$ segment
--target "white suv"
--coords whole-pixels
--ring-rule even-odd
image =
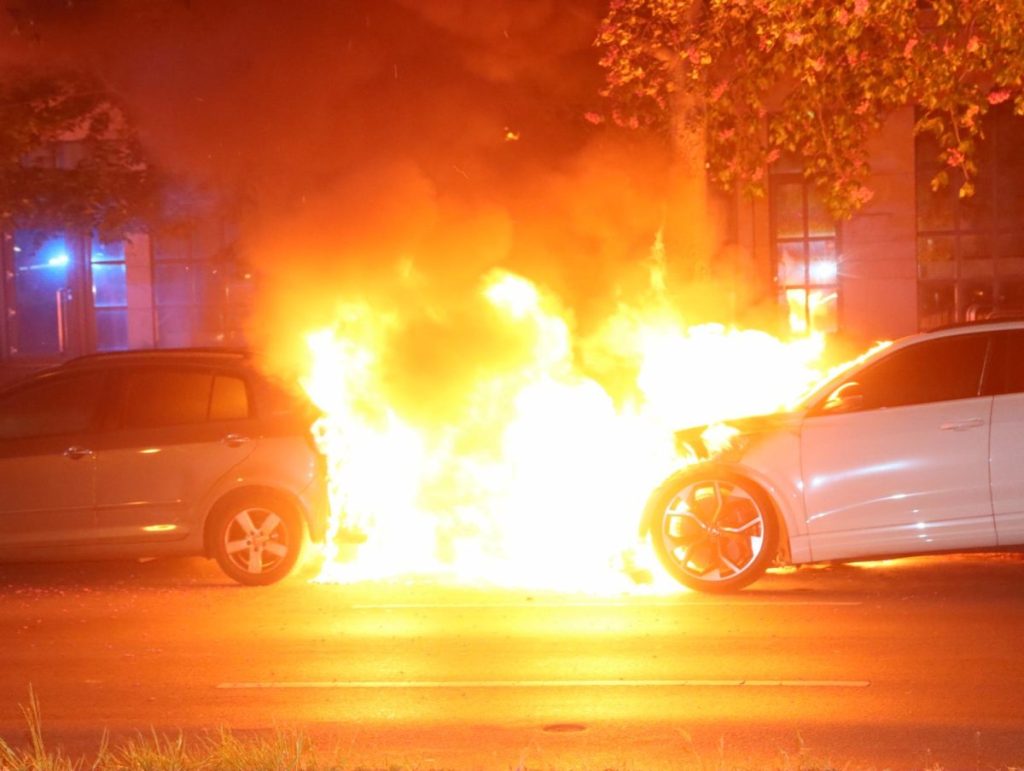
[[[966,325],[910,336],[880,351],[814,392],[793,412],[730,422],[739,432],[724,450],[712,454],[703,440],[705,426],[681,431],[678,436],[701,460],[668,478],[648,501],[640,531],[650,534],[660,559],[674,577],[691,588],[715,592],[735,590],[757,579],[774,559],[789,564],[935,552],[1016,547],[1024,544],[1024,321]]]
[[[84,356],[0,391],[0,561],[205,555],[215,557],[227,575],[244,584],[269,584],[285,576],[296,562],[305,532],[321,541],[326,530],[327,502],[323,462],[308,431],[315,414],[310,404],[285,393],[254,370],[244,352],[193,350],[158,350]]]

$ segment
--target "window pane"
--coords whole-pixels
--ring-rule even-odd
[[[158,308],[156,312],[157,316],[157,346],[162,348],[177,347],[186,347],[192,344],[192,323],[191,316],[194,308],[186,306],[180,307]]]
[[[786,243],[777,245],[777,259],[778,281],[783,286],[804,286],[807,282],[805,244],[801,243]]]
[[[836,231],[834,220],[827,210],[816,191],[812,188],[808,188],[808,208],[807,231],[809,237],[834,236]]]
[[[126,350],[129,346],[128,337],[127,311],[123,309],[98,309],[95,314],[96,326],[96,343],[98,351]]]
[[[959,296],[959,307],[961,311],[961,320],[968,321],[983,319],[989,316],[994,309],[994,288],[991,282],[982,283],[961,283],[958,288]]]
[[[997,255],[996,273],[1001,276],[1015,276],[1024,278],[1024,229],[1019,232],[997,237]]]
[[[922,282],[919,286],[919,316],[921,328],[926,330],[953,323],[956,319],[955,312],[955,284],[947,282],[938,283],[932,282],[926,283]]]
[[[164,370],[152,370],[130,374],[127,379],[122,410],[122,424],[128,428],[156,427],[206,422],[213,378],[208,373],[177,372]]]
[[[125,307],[127,303],[126,273],[124,264],[92,264],[92,287],[94,308]]]
[[[62,337],[67,330],[67,318],[62,316],[73,267],[70,247],[64,236],[51,236],[28,230],[18,230],[15,235],[13,250],[13,277],[14,293],[11,352],[24,355],[50,355],[62,352]]]
[[[158,261],[171,260],[188,260],[191,254],[188,237],[177,234],[166,234],[162,233],[153,237],[152,241],[154,258]]]
[[[1024,154],[1018,141],[1009,136],[1001,136],[997,148],[997,158],[996,167],[999,171],[997,180],[996,213],[998,222],[1024,222]]]
[[[222,263],[213,262],[202,264],[194,264],[193,268],[195,295],[198,302],[213,306],[219,306],[225,301],[224,288],[229,279],[227,268]]]
[[[955,249],[955,236],[947,236],[927,235],[918,238],[919,279],[946,278],[955,278],[956,274]]]
[[[91,263],[124,262],[125,258],[125,245],[124,241],[115,241],[107,243],[102,242],[94,238],[92,242],[91,255]]]
[[[214,380],[213,392],[210,408],[210,420],[230,420],[243,419],[249,417],[249,408],[247,392],[244,381],[240,378],[224,376],[217,376]]]
[[[189,304],[195,301],[194,283],[194,269],[188,264],[170,263],[172,264],[158,264],[154,269],[155,295],[156,303],[160,305],[182,305]]]
[[[918,170],[917,187],[917,207],[918,229],[922,231],[952,231],[956,228],[955,212],[957,189],[952,183],[937,191],[931,191],[931,178],[934,171],[930,168],[924,171]]]
[[[785,290],[784,296],[788,313],[789,325],[790,330],[796,334],[806,334],[808,330],[808,294],[805,288],[791,288]]]
[[[0,402],[0,438],[10,438],[54,435],[84,431],[90,427],[99,407],[104,377],[98,373],[85,373],[81,375],[50,379],[32,384],[10,394]]]
[[[826,333],[838,331],[838,322],[837,293],[834,289],[814,289],[809,291],[808,298],[812,331]]]
[[[960,258],[972,261],[988,261],[992,259],[993,255],[993,251],[988,237],[984,235],[975,233],[962,234],[960,240]]]
[[[1018,331],[997,333],[996,338],[995,358],[993,362],[992,374],[992,392],[996,394],[1017,393],[1024,393],[1024,332]]]
[[[1016,311],[1019,313],[1024,313],[1024,274],[1022,277],[1017,279],[1002,281],[999,286],[996,305],[998,310],[1011,311]]]
[[[959,229],[971,231],[992,229],[994,223],[993,216],[993,192],[991,184],[991,169],[985,169],[978,172],[972,179],[976,189],[971,197],[958,198],[957,203],[959,210]],[[978,160],[982,162],[987,154],[984,150],[978,154]]]
[[[825,241],[812,241],[808,243],[809,257],[809,284],[814,285],[835,286],[837,282],[838,269],[835,242],[831,240]]]
[[[892,407],[968,398],[978,395],[988,338],[984,335],[961,335],[926,341],[892,353],[855,378],[862,386],[865,409]]]
[[[780,183],[775,186],[775,197],[773,201],[775,213],[776,238],[805,238],[803,193],[804,185],[801,181],[794,183]]]

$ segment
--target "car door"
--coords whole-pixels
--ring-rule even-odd
[[[993,509],[999,545],[1024,545],[1024,330],[1012,330],[995,334],[995,357],[991,368],[990,389],[994,399],[992,414],[991,445],[991,480]]]
[[[79,545],[95,540],[94,516],[95,430],[102,405],[105,376],[96,370],[73,373],[56,373],[15,388],[0,396],[0,506],[0,548],[13,548]]]
[[[116,410],[113,425],[97,446],[97,485],[96,502],[98,530],[106,542],[179,540],[203,525],[195,507],[217,481],[251,454],[256,440],[248,386],[243,376],[204,368],[149,366],[125,369],[118,377]]]
[[[851,377],[809,412],[801,428],[801,461],[808,530],[813,557],[818,560],[993,546],[996,540],[989,484],[989,439],[993,397],[981,394],[981,382],[989,344],[989,335],[967,334],[925,340],[896,350]]]

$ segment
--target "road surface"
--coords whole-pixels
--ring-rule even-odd
[[[772,574],[740,594],[715,598],[681,590],[661,595],[588,596],[439,586],[426,581],[348,585],[312,585],[304,574],[263,590],[236,587],[205,560],[67,565],[0,566],[0,738],[19,746],[27,740],[21,709],[32,687],[42,707],[46,739],[76,755],[96,750],[103,729],[116,739],[152,728],[170,734],[226,727],[242,733],[297,727],[356,767],[477,768],[678,768],[701,761],[757,765],[805,751],[810,757],[858,767],[923,768],[938,764],[948,769],[1024,766],[1024,560],[1015,555],[913,559],[868,567],[838,566]]]

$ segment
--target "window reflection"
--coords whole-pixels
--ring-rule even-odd
[[[94,235],[91,242],[90,262],[91,276],[91,287],[95,322],[94,327],[96,351],[124,350],[129,347],[127,275],[125,252],[125,242],[121,240],[105,242]]]
[[[1024,146],[1018,140],[1023,123],[1007,104],[994,107],[985,118],[984,138],[979,141],[977,156],[978,172],[974,175],[975,195],[961,199],[957,193],[962,180],[938,158],[939,147],[935,139],[926,133],[916,138],[918,301],[919,327],[928,329],[945,324],[1024,312],[1024,300],[1015,288],[1024,278]],[[932,191],[932,178],[941,171],[949,175],[950,184]]]
[[[836,238],[836,226],[814,189],[802,177],[795,175],[779,175],[773,180],[771,204],[776,263],[776,276],[781,298],[787,311],[790,330],[795,333],[832,332],[838,330],[838,290],[839,260]]]

